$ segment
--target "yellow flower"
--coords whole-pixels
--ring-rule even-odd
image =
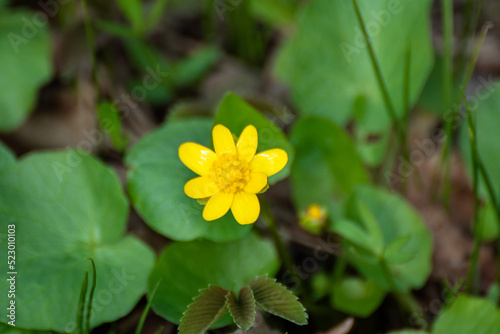
[[[233,215],[237,222],[242,225],[254,223],[258,218],[260,211],[260,205],[256,194],[260,192],[267,187],[268,177],[274,175],[284,168],[288,160],[286,152],[281,149],[272,149],[256,154],[258,142],[258,136],[256,128],[249,124],[242,132],[236,144],[229,129],[222,125],[216,125],[213,129],[212,135],[215,152],[210,149],[198,144],[190,142],[182,144],[179,148],[179,156],[184,165],[200,176],[187,182],[184,188],[186,195],[195,199],[202,199],[209,198],[203,211],[203,218],[208,221],[213,221],[223,216],[231,209]]]

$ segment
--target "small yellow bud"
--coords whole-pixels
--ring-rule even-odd
[[[300,224],[303,228],[311,233],[316,234],[321,234],[326,222],[327,217],[327,213],[325,208],[317,204],[311,204],[301,215],[300,220]]]

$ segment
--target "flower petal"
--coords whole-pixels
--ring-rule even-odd
[[[219,192],[212,196],[207,203],[203,211],[203,218],[208,221],[212,221],[222,217],[228,212],[233,202],[234,195],[233,193]]]
[[[192,198],[197,199],[207,198],[212,196],[219,192],[220,190],[215,181],[211,177],[203,176],[192,179],[185,184],[184,190],[187,196]]]
[[[255,194],[261,192],[267,184],[267,176],[263,173],[257,172],[253,172],[250,174],[250,178],[249,180],[244,188],[244,192]]]
[[[281,149],[271,149],[257,154],[251,162],[250,167],[253,172],[260,172],[265,174],[269,177],[277,173],[284,168],[287,163],[288,159],[287,153]]]
[[[179,156],[181,160],[187,167],[200,176],[204,176],[208,174],[210,169],[214,162],[217,158],[216,154],[211,150],[201,145],[191,142],[182,144],[179,148]]]
[[[252,125],[248,125],[242,132],[238,140],[237,145],[237,150],[239,159],[245,161],[250,162],[254,156],[256,152],[258,144],[258,134],[256,128]]]
[[[260,211],[260,204],[258,199],[256,195],[244,192],[240,192],[235,195],[231,208],[234,217],[239,224],[243,225],[252,224],[258,219]]]
[[[212,134],[215,152],[219,155],[223,153],[231,153],[236,154],[236,148],[233,137],[229,129],[222,125],[218,123],[213,129]]]

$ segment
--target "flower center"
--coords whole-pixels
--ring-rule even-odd
[[[238,160],[237,155],[226,153],[222,153],[219,157],[213,164],[209,175],[217,184],[222,191],[230,193],[235,193],[243,189],[249,180],[250,176],[250,170],[247,162]]]

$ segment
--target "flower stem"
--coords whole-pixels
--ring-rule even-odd
[[[163,279],[160,279],[155,286],[150,296],[149,296],[147,304],[143,311],[138,325],[136,329],[136,334],[140,334],[144,325],[147,316],[150,309],[158,288],[162,280]]]
[[[286,270],[293,278],[294,282],[302,282],[298,275],[293,265],[293,261],[292,257],[281,236],[278,230],[277,224],[266,201],[261,201],[262,215],[270,233],[274,243],[279,256]],[[300,286],[295,290],[300,290]]]
[[[88,260],[91,262],[92,266],[92,279],[91,288],[89,293],[89,297],[87,306],[86,319],[86,333],[90,333],[90,323],[92,307],[93,299],[94,294],[96,286],[96,276],[97,276],[95,264],[93,259],[91,258],[87,258],[84,260]]]
[[[413,316],[414,314],[419,320],[419,324],[422,330],[427,330],[429,326],[421,307],[414,297],[410,292],[400,292],[396,285],[389,267],[385,259],[381,258],[380,262],[383,272],[387,280],[396,299],[401,306],[403,308]]]
[[[376,57],[372,43],[369,36],[363,19],[358,5],[356,0],[352,0],[358,21],[366,43],[369,54],[376,77],[383,99],[385,105],[388,113],[390,117],[398,135],[400,143],[404,148],[404,144],[406,141],[406,135],[404,127],[399,122],[393,105],[390,98],[388,89],[384,81],[381,68],[379,63]]]

